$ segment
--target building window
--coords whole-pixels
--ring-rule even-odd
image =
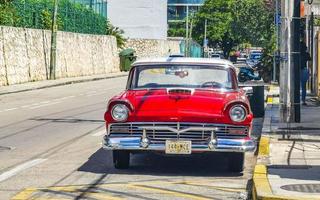
[[[91,8],[93,10],[97,13],[105,17],[107,17],[107,0],[69,0],[71,1],[85,5],[87,8]]]
[[[187,14],[187,7],[189,10],[189,14],[192,13],[199,11],[200,6],[202,6],[203,5],[205,0],[168,0],[168,21],[182,21],[186,18]]]

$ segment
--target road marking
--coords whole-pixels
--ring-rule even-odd
[[[170,190],[163,188],[153,187],[144,185],[140,185],[128,184],[130,185],[125,185],[130,188],[130,187],[136,189],[140,189],[149,191],[153,192],[157,192],[161,194],[165,194],[172,195],[172,196],[186,198],[196,200],[212,200],[212,198],[207,197],[203,197],[199,195],[193,194],[177,191]]]
[[[188,182],[174,183],[177,184],[185,185],[196,186],[202,186],[210,188],[217,190],[219,190],[227,192],[246,192],[246,189],[244,188],[235,188],[225,187],[212,185],[204,184],[196,184],[192,182],[190,182],[186,181]]]
[[[51,102],[52,101],[44,101],[40,102],[40,104],[47,104]]]
[[[29,188],[27,189],[26,189],[16,195],[12,198],[10,199],[13,200],[22,200],[29,199],[30,196],[36,191],[38,190],[35,188]]]
[[[31,109],[35,109],[48,106],[58,104],[62,102],[51,102],[53,103],[44,104],[32,107],[28,108]]]
[[[39,164],[47,160],[48,159],[35,159],[30,161],[29,161],[18,166],[8,171],[1,174],[0,175],[0,182],[1,182],[10,178],[14,176],[20,172],[27,169]]]
[[[43,194],[41,195],[45,195],[48,193],[57,192],[61,192],[62,196],[63,194],[67,195],[72,194],[72,196],[77,196],[77,193],[83,193],[83,194],[82,198],[90,198],[88,199],[94,198],[104,200],[122,200],[125,198],[118,197],[111,194],[102,193],[94,192],[89,191],[84,193],[83,192],[84,189],[83,186],[52,186],[54,187],[42,188],[28,188],[22,191],[12,198],[11,200],[25,200],[29,199],[38,200],[66,200],[70,198],[63,198],[57,197],[59,198],[51,197],[40,197],[39,192]]]
[[[11,108],[3,110],[6,112],[7,111],[17,110],[19,108],[14,107],[16,108]]]
[[[73,96],[68,96],[60,98],[53,99],[53,101],[58,101],[68,99],[76,97],[72,95]]]
[[[96,137],[104,135],[106,132],[105,128],[104,130],[101,130],[91,135],[92,136]]]
[[[85,96],[89,97],[101,95],[102,95],[106,92],[104,92],[100,93],[88,94]]]
[[[27,108],[31,106],[29,105],[25,105],[23,106],[19,107],[21,108]]]

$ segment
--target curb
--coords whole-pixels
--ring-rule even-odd
[[[268,166],[259,161],[265,159],[269,157],[269,150],[270,138],[266,136],[262,136],[260,140],[259,145],[258,162],[255,167],[254,170],[253,176],[252,193],[252,199],[255,200],[299,200],[303,199],[314,200],[319,200],[319,198],[310,198],[310,196],[306,197],[302,196],[302,195],[298,197],[292,197],[277,195],[273,194],[271,186],[269,182],[268,175]]]
[[[19,89],[12,91],[4,92],[0,92],[0,96],[3,95],[16,93],[25,92],[29,91],[42,89],[54,87],[66,85],[79,83],[95,81],[107,79],[117,78],[120,77],[124,77],[128,75],[127,73],[123,73],[121,74],[113,75],[101,77],[97,77],[87,78],[76,80],[71,80],[63,82],[59,82],[46,85],[40,86],[31,87],[26,89]],[[59,80],[58,78],[57,80]],[[4,87],[6,87],[5,85]]]
[[[272,189],[268,177],[268,168],[267,164],[269,160],[270,150],[270,137],[263,135],[260,137],[258,150],[257,163],[254,168],[253,176],[252,193],[252,199],[255,200],[299,200],[303,199],[314,200],[319,200],[319,198],[313,198],[301,196],[297,197],[292,197],[277,195],[273,194]],[[279,104],[279,94],[272,92],[277,89],[277,85],[272,85],[267,89],[272,93],[267,95],[267,105]]]

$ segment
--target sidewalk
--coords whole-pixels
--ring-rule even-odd
[[[259,151],[257,163],[255,168],[253,180],[254,184],[253,189],[253,195],[254,199],[294,199],[298,200],[305,199],[309,200],[316,199],[320,199],[320,104],[319,102],[309,98],[308,105],[301,107],[301,123],[295,123],[289,124],[279,123],[279,98],[277,97],[279,93],[279,88],[275,87],[269,91],[270,95],[266,109],[262,136],[260,140]]]
[[[86,76],[77,77],[65,78],[53,80],[48,80],[33,82],[31,82],[20,84],[5,86],[0,86],[0,95],[15,93],[28,91],[32,90],[41,89],[58,86],[77,83],[106,79],[120,77],[126,76],[129,74],[126,72],[119,72],[117,73],[112,73],[100,75]]]

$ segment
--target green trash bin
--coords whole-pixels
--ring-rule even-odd
[[[136,61],[136,56],[134,55],[135,53],[134,49],[128,48],[129,49],[125,49],[119,53],[120,59],[120,70],[123,71],[129,71],[132,63]]]

